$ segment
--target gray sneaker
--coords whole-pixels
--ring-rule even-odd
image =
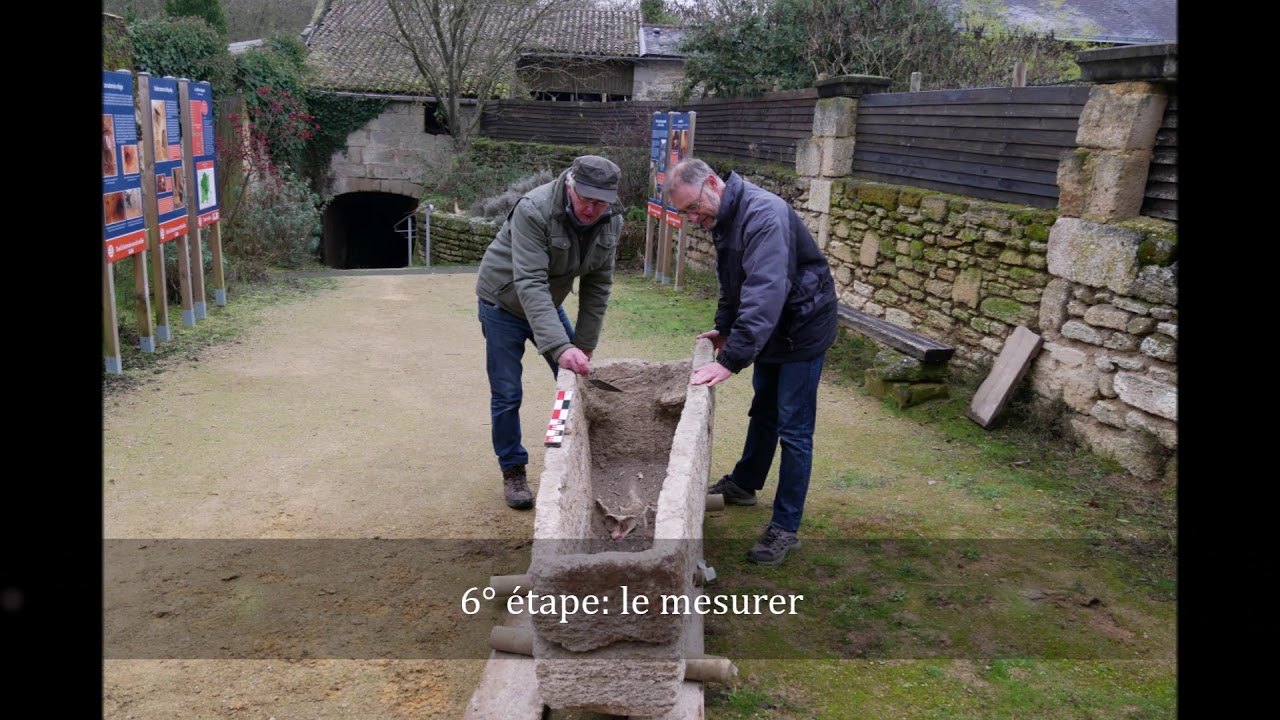
[[[757,502],[756,494],[754,490],[745,489],[733,482],[729,475],[725,475],[716,483],[708,488],[707,495],[722,494],[726,505],[754,506]]]
[[[524,465],[517,465],[503,470],[503,479],[505,500],[509,507],[516,509],[527,509],[533,507],[534,499],[527,482],[526,469]]]
[[[759,542],[747,552],[748,559],[756,563],[764,565],[776,565],[782,562],[790,550],[800,547],[800,542],[797,533],[785,530],[771,523],[764,532]]]

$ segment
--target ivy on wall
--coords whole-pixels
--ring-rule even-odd
[[[319,127],[307,148],[304,166],[306,175],[313,189],[318,192],[328,172],[330,161],[334,153],[346,149],[348,136],[382,113],[387,104],[387,100],[339,95],[310,89],[306,91],[306,104],[310,113]]]

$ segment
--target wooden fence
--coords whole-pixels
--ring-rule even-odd
[[[720,98],[697,100],[678,105],[654,101],[612,102],[545,102],[506,100],[489,102],[484,105],[480,132],[491,139],[556,144],[649,146],[649,119],[654,112],[675,111],[698,111],[696,143],[699,153],[793,164],[795,159],[796,141],[811,137],[816,90],[806,89],[768,94],[750,98]]]
[[[933,189],[968,196],[1045,208],[1058,206],[1057,168],[1062,151],[1075,149],[1078,121],[1091,89],[1086,86],[999,88],[875,94],[860,98],[853,163],[853,175],[881,181]]]
[[[809,89],[769,93],[753,98],[719,98],[690,101],[674,109],[697,112],[696,147],[698,153],[745,159],[761,160],[794,165],[797,141],[812,137],[817,90]]]
[[[1058,203],[1057,169],[1063,151],[1075,150],[1079,119],[1092,87],[1088,86],[994,88],[875,94],[860,97],[853,162],[853,176],[1040,208],[1056,208]],[[667,110],[698,111],[696,146],[699,154],[794,164],[797,141],[810,138],[817,95],[814,89],[768,93],[754,98],[712,98],[672,105],[654,101],[600,103],[497,101],[484,104],[481,133],[492,139],[560,144],[647,146],[650,114]],[[1157,141],[1141,214],[1176,221],[1177,94],[1172,94]]]
[[[649,118],[653,112],[668,109],[663,103],[652,101],[620,102],[556,102],[512,100],[486,102],[482,110],[481,134],[495,140],[575,145],[649,146]]]
[[[1142,215],[1177,221],[1177,93],[1175,88],[1171,93],[1156,140],[1141,212]]]

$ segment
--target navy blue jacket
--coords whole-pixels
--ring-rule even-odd
[[[727,180],[716,222],[712,229],[720,294],[714,329],[728,338],[716,360],[735,374],[753,362],[772,363],[813,360],[833,344],[837,333],[837,298],[829,265],[797,213],[786,201],[731,172]]]

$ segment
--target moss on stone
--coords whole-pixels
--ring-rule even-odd
[[[922,200],[920,207],[921,213],[928,219],[941,222],[945,219],[947,210],[947,201],[943,198],[932,196]]]
[[[1024,257],[1022,253],[1015,249],[1007,249],[999,255],[999,262],[1009,265],[1022,265],[1024,261]]]
[[[878,206],[887,210],[893,210],[897,208],[899,191],[896,187],[880,185],[865,184],[858,186],[857,195],[862,202]]]
[[[1009,225],[1009,218],[1001,213],[992,213],[979,220],[979,226],[991,229],[1006,229]]]
[[[1049,226],[1037,223],[1026,225],[1023,229],[1023,236],[1028,240],[1034,242],[1047,242],[1049,235]]]
[[[1176,243],[1177,239],[1177,223],[1142,216],[1114,223],[1119,226],[1143,234],[1149,239],[1166,241]]]
[[[900,191],[899,202],[901,205],[915,208],[919,207],[921,201],[926,194],[926,191],[913,187],[905,187]]]
[[[887,305],[895,305],[900,299],[899,294],[889,289],[882,289],[875,292],[873,296],[875,300],[876,300]],[[896,280],[892,282],[900,282]]]
[[[1010,270],[1009,274],[1011,278],[1024,284],[1039,287],[1045,287],[1048,283],[1049,277],[1046,271],[1024,267],[1015,267]]]
[[[1026,226],[1036,225],[1045,226],[1051,226],[1056,220],[1059,214],[1055,211],[1039,209],[1025,209],[1013,213],[1012,217],[1018,224]]]
[[[910,251],[909,253],[911,258],[916,259],[923,257],[925,246],[924,242],[920,240],[913,240],[910,245]]]
[[[1033,323],[1038,316],[1038,309],[1005,297],[989,297],[982,301],[980,308],[984,314],[1012,326]]]
[[[1176,254],[1177,247],[1176,243],[1147,239],[1140,243],[1138,250],[1138,259],[1141,266],[1153,265],[1166,267],[1172,264],[1176,259]]]

